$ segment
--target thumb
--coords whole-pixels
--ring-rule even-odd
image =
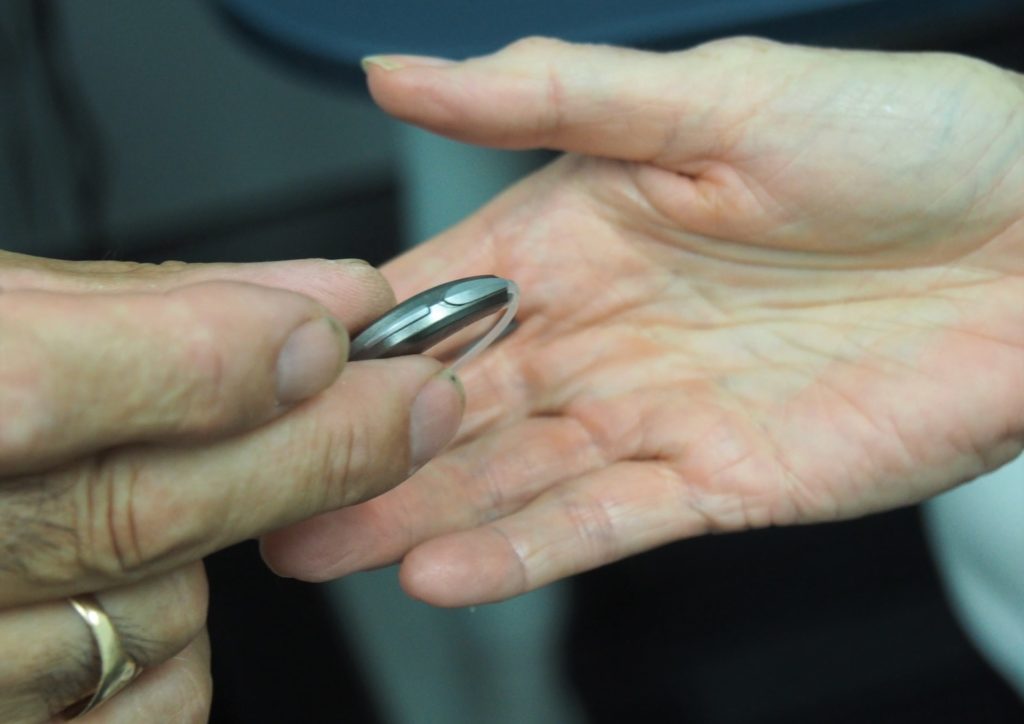
[[[747,38],[716,41],[687,51],[665,54],[606,46],[573,44],[546,38],[530,38],[516,42],[492,55],[459,62],[408,55],[371,56],[363,60],[372,96],[385,111],[403,120],[464,142],[510,149],[542,147],[632,161],[665,162],[718,156],[729,150],[731,130],[787,79],[787,68],[794,72],[798,65],[791,60],[800,50],[769,41]]]

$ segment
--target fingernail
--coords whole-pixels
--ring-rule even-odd
[[[324,317],[307,322],[296,329],[287,340],[278,355],[276,371],[277,378],[276,387],[277,401],[282,404],[291,404],[308,398],[332,384],[337,377],[347,355],[348,342],[345,330],[337,321],[329,317]]]
[[[421,467],[439,453],[454,437],[461,422],[465,401],[465,394],[461,383],[455,374],[447,370],[430,379],[419,392],[411,408],[410,428],[411,448],[411,463],[413,471]]]
[[[455,65],[456,61],[438,57],[415,55],[373,55],[362,58],[361,65],[365,72],[369,72],[370,66],[375,66],[387,71],[391,71],[409,67],[445,67]]]
[[[325,261],[341,266],[356,268],[373,268],[371,264],[366,260],[358,258],[339,258],[337,259],[325,259]]]

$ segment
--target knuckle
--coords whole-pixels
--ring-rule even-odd
[[[705,54],[718,55],[737,55],[745,58],[766,53],[783,46],[781,43],[756,36],[745,36],[741,35],[717,39],[703,43],[697,46],[692,50]]]
[[[546,55],[561,51],[570,45],[565,41],[547,36],[533,35],[516,40],[506,46],[505,52],[509,54],[522,55]]]
[[[183,419],[189,426],[200,430],[215,427],[222,423],[228,415],[226,400],[223,391],[226,362],[223,353],[211,331],[204,327],[196,327],[187,335],[182,346],[183,362],[188,377],[186,414]]]
[[[375,445],[366,432],[359,425],[342,425],[328,433],[322,448],[323,452],[312,474],[312,479],[321,485],[319,511],[328,510],[361,502],[375,495],[392,476],[382,469],[391,466],[387,464],[381,465],[381,461],[372,451],[381,449],[379,445]]]
[[[175,272],[181,272],[190,268],[190,265],[186,262],[178,260],[165,260],[158,265],[158,267],[161,271],[174,273]]]
[[[118,458],[102,455],[94,458],[83,478],[75,487],[74,511],[76,538],[76,565],[72,573],[81,572],[89,576],[97,576],[105,580],[118,580],[133,577],[147,561],[140,538],[140,531],[149,529],[145,522],[139,520],[136,491],[143,483],[147,468],[131,456]]]
[[[182,431],[201,433],[213,431],[223,425],[232,415],[224,391],[228,366],[219,336],[191,301],[179,295],[170,294],[171,303],[163,310],[168,318],[168,328],[173,329],[176,338],[174,362],[169,382],[163,389],[164,403],[177,413],[176,418]]]
[[[513,59],[536,64],[535,70],[538,78],[538,91],[541,95],[544,110],[537,119],[535,131],[538,137],[538,143],[562,130],[565,125],[566,90],[557,58],[568,51],[572,45],[564,41],[543,36],[531,36],[514,41],[501,52]]]
[[[616,526],[614,520],[605,505],[598,500],[580,494],[569,497],[562,501],[562,508],[565,518],[576,534],[576,541],[587,554],[591,561],[604,562],[618,557],[617,550],[619,546]]]
[[[94,460],[92,473],[75,486],[80,492],[76,504],[78,547],[78,566],[87,572],[113,580],[136,580],[156,570],[164,570],[183,561],[196,560],[223,529],[230,513],[228,507],[232,502],[228,497],[206,505],[196,505],[186,490],[169,490],[151,451],[142,449],[113,451]],[[205,596],[205,589],[197,594]]]
[[[0,569],[35,587],[59,589],[78,588],[136,580],[167,560],[176,561],[198,545],[224,522],[224,511],[217,506],[184,512],[171,495],[153,496],[150,469],[142,456],[111,453],[45,476],[8,479],[4,504],[0,511]],[[190,619],[181,623],[182,629],[194,629],[199,621]],[[190,611],[200,608],[196,601],[186,601]],[[193,595],[206,596],[202,586]]]
[[[355,488],[358,481],[365,480],[367,463],[364,457],[364,447],[359,441],[360,436],[353,426],[346,425],[332,432],[328,443],[325,448],[325,457],[322,464],[322,475],[326,484],[323,504],[324,510],[340,505],[348,505],[358,500],[358,494]]]

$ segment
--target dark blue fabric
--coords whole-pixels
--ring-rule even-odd
[[[223,0],[223,5],[248,24],[316,55],[351,63],[368,54],[394,52],[433,54],[456,58],[487,52],[516,38],[538,33],[576,40],[628,44],[735,25],[748,21],[785,16],[824,8],[865,4],[871,0],[636,0],[519,0],[515,2],[490,2],[483,0],[412,1],[408,0]]]
[[[214,0],[229,21],[260,45],[315,73],[362,84],[357,62],[366,54],[411,53],[460,58],[491,52],[514,39],[539,34],[572,40],[658,48],[677,47],[711,37],[737,33],[756,33],[783,40],[819,43],[864,45],[882,38],[927,37],[950,27],[965,27],[1020,11],[1023,0],[935,0],[923,7],[919,0],[630,0],[519,0],[513,3],[478,0]]]

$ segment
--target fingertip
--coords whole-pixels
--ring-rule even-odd
[[[282,284],[320,302],[350,331],[360,329],[395,305],[396,301],[393,289],[379,270],[364,260],[358,259],[317,259],[293,264],[291,268],[281,270],[291,276],[282,279]]]
[[[479,603],[481,590],[478,580],[468,574],[465,566],[460,561],[449,556],[433,554],[429,551],[423,552],[422,548],[437,548],[426,544],[408,553],[399,569],[399,581],[402,588],[411,598],[436,606],[450,608]]]
[[[517,559],[502,536],[491,529],[456,533],[429,541],[410,551],[403,560],[399,573],[400,582],[407,595],[435,606],[454,607],[496,602],[524,593],[527,589],[525,577]]]
[[[260,556],[267,568],[276,576],[287,579],[296,578],[291,569],[289,556],[282,556],[282,550],[288,550],[286,529],[266,534],[258,539],[258,545]]]
[[[323,514],[269,533],[261,537],[259,543],[261,557],[271,571],[282,578],[292,578],[308,582],[321,582],[334,579],[360,570],[359,549],[354,544],[347,521],[349,517],[349,510],[340,510]]]
[[[445,59],[411,55],[373,55],[362,58],[361,65],[366,75],[368,88],[373,99],[383,110],[403,120],[419,122],[414,105],[421,109],[424,102],[432,103],[439,93],[444,96],[450,89],[450,84],[454,79],[436,73],[461,65],[457,62]],[[437,108],[430,110],[429,115],[436,115]]]

